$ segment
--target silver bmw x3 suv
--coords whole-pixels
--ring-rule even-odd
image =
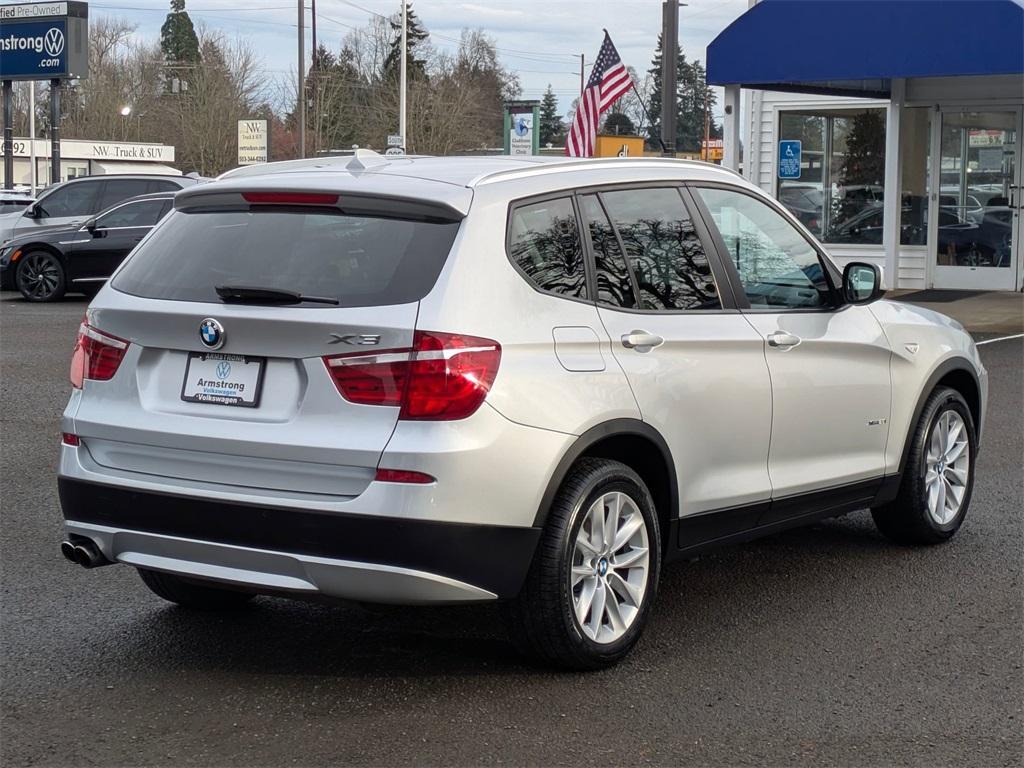
[[[243,169],[176,194],[174,211],[149,234],[88,307],[72,358],[72,396],[64,414],[59,483],[66,528],[63,554],[84,566],[127,563],[157,595],[185,606],[227,609],[257,594],[326,596],[392,604],[499,601],[516,644],[555,665],[586,669],[614,663],[633,647],[651,613],[663,565],[701,550],[869,507],[882,533],[903,545],[940,543],[955,534],[968,510],[987,394],[987,376],[969,334],[945,316],[881,298],[881,275],[873,264],[836,265],[807,231],[774,200],[735,174],[707,164],[666,160],[543,161],[535,158],[384,158],[360,151],[355,158],[290,162]]]

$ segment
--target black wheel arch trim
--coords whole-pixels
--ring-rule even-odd
[[[678,481],[670,450],[663,436],[651,425],[637,419],[627,418],[619,418],[603,422],[583,432],[562,456],[551,477],[543,495],[532,526],[539,529],[544,525],[553,500],[573,464],[591,448],[607,439],[620,436],[630,436],[646,438],[661,452],[668,474],[669,506],[666,517],[670,523],[678,517],[679,503]]]
[[[939,364],[929,376],[920,394],[904,437],[904,441],[898,471],[898,476],[902,477],[905,469],[912,443],[913,435],[928,399],[943,378],[954,372],[965,372],[972,378],[980,399],[982,389],[977,373],[969,363],[961,358],[948,358]],[[980,401],[973,408],[971,402],[967,402],[972,411],[972,417],[981,415],[981,405]],[[977,440],[980,445],[981,425],[976,417],[974,426]]]

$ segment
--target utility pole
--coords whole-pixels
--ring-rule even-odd
[[[677,104],[677,76],[679,21],[679,8],[682,4],[675,0],[666,0],[663,5],[662,55],[662,113],[661,128],[663,155],[674,157],[676,152],[677,122],[678,109]]]
[[[321,119],[320,111],[321,103],[321,85],[323,78],[323,73],[318,71],[314,82],[313,101],[313,114],[314,118],[313,137],[313,150],[315,154],[320,149],[320,141]],[[316,0],[311,0],[311,53],[312,66],[316,65],[318,52],[317,35]]]
[[[13,134],[12,81],[4,79],[2,83],[2,106],[4,127],[3,132],[3,188],[9,189],[13,188]]]
[[[298,55],[297,80],[298,84],[297,99],[297,109],[299,140],[299,158],[304,158],[306,154],[305,139],[306,128],[305,69],[304,34],[304,0],[298,0]]]
[[[50,128],[51,150],[51,183],[57,183],[61,181],[61,160],[60,131],[59,127],[61,119],[61,79],[55,78],[50,80]]]
[[[584,55],[582,52],[580,55],[580,97],[581,101],[584,92],[585,86],[584,74],[585,68],[585,60]]]
[[[704,153],[703,160],[708,161],[710,158],[710,124],[709,101],[709,92],[705,81],[704,94],[704,141],[703,145]]]
[[[407,0],[402,0],[401,19],[401,43],[400,66],[400,82],[399,133],[402,139],[402,149],[408,153],[408,140],[406,135],[407,123]]]
[[[31,79],[30,83],[29,102],[29,124],[30,146],[30,158],[31,166],[30,177],[31,195],[35,197],[38,185],[36,152],[35,141],[36,136],[35,115],[35,81]]]

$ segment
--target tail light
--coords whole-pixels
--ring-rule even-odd
[[[129,346],[129,342],[102,332],[84,322],[80,326],[71,362],[70,379],[74,388],[82,388],[85,379],[104,381],[110,380],[115,374]]]
[[[399,419],[414,420],[454,420],[468,417],[478,409],[494,381],[500,361],[501,349],[496,341],[472,336],[422,331],[415,331],[413,348],[323,357],[324,361],[340,394],[348,401],[359,404],[401,407]]]

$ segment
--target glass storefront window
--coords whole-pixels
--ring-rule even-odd
[[[782,112],[778,140],[800,140],[802,152],[801,175],[797,180],[779,180],[778,199],[817,236],[825,242],[842,243],[881,244],[885,145],[885,109],[877,108],[856,111]]]

